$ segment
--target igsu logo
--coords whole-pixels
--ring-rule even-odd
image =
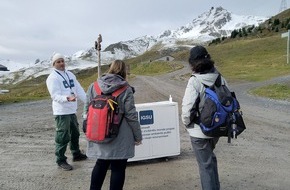
[[[139,117],[140,125],[145,125],[152,124],[154,123],[153,110],[147,110],[145,111],[140,111],[139,113]]]

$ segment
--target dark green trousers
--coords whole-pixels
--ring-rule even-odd
[[[59,163],[65,161],[66,161],[67,157],[65,155],[68,143],[70,142],[70,149],[72,153],[72,154],[76,154],[80,152],[79,147],[79,138],[80,134],[79,130],[79,126],[76,115],[75,114],[72,114],[68,115],[58,115],[55,117],[56,125],[55,144],[55,148],[56,162]]]

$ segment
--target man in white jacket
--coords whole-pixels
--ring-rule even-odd
[[[88,157],[86,155],[82,154],[79,148],[79,138],[80,134],[79,130],[79,126],[76,115],[77,109],[77,100],[79,99],[85,102],[86,100],[86,94],[80,84],[77,80],[74,74],[69,71],[65,70],[65,57],[58,53],[52,57],[52,62],[54,69],[47,79],[46,82],[48,90],[52,99],[52,104],[53,114],[55,117],[56,124],[55,147],[56,162],[60,168],[67,171],[74,169],[71,165],[66,162],[67,158],[65,154],[68,143],[70,142],[70,149],[73,155],[73,161],[79,161],[84,160]]]

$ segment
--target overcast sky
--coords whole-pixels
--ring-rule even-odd
[[[170,0],[107,0],[103,1],[89,0],[1,0],[0,11],[0,59],[8,59],[21,62],[33,62],[38,58],[42,60],[47,59],[55,52],[59,52],[66,55],[71,55],[80,50],[85,50],[94,46],[94,42],[97,38],[98,34],[102,34],[103,38],[102,46],[105,47],[115,42],[130,40],[145,35],[151,35],[155,36],[168,29],[175,29],[188,23],[202,13],[209,11],[212,6],[216,7],[221,6],[234,14],[243,15],[252,15],[269,17],[275,15],[279,12],[281,5],[281,0]]]

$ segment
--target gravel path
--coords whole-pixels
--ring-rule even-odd
[[[289,102],[271,100],[248,95],[247,91],[251,88],[269,83],[290,81],[290,76],[259,83],[230,84],[232,88],[236,93],[241,104],[247,126],[247,130],[229,145],[226,138],[222,138],[215,149],[218,160],[221,186],[223,190],[252,190],[288,190],[290,186],[289,178],[290,170],[290,146],[289,107]],[[64,189],[68,190],[89,189],[90,175],[94,164],[93,160],[81,162],[71,162],[71,155],[67,152],[68,160],[74,167],[74,171],[66,172],[58,169],[54,161],[54,123],[50,99],[35,102],[19,103],[7,105],[0,105],[0,159],[1,163],[0,170],[0,190],[40,190],[44,189],[59,190]],[[158,159],[129,163],[126,176],[125,190],[174,190],[201,189],[199,180],[198,169],[191,147],[189,138],[180,121],[181,155],[165,159]],[[183,69],[169,74],[154,77],[138,76],[129,82],[136,88],[135,99],[137,103],[151,102],[168,100],[169,95],[173,96],[173,101],[179,102],[179,110],[186,85],[187,79],[182,79],[184,74],[188,73],[187,66]],[[80,143],[81,149],[86,150],[86,140],[82,132]],[[108,189],[109,172],[105,182],[104,189]],[[82,108],[82,104],[79,104],[79,120]]]

